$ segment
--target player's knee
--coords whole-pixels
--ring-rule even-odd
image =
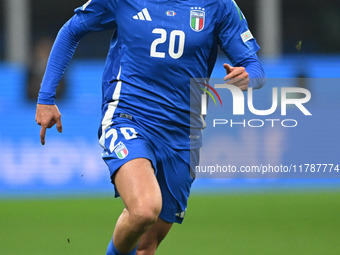
[[[145,208],[143,209],[139,209],[132,213],[131,215],[133,218],[134,223],[138,226],[143,227],[141,228],[152,226],[157,220],[159,213],[157,210],[153,210],[152,208]]]
[[[130,215],[132,219],[134,225],[140,229],[146,230],[147,229],[154,224],[157,220],[161,210],[161,206],[160,206],[156,204],[152,204],[154,205],[149,205],[137,208],[136,208],[130,212]]]

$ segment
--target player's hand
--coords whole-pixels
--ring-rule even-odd
[[[53,127],[56,123],[57,125],[57,129],[60,133],[62,132],[62,128],[61,115],[57,106],[55,105],[49,105],[37,104],[36,113],[36,120],[37,124],[41,126],[40,137],[42,146],[43,145],[45,144],[45,139],[46,129]]]
[[[227,84],[234,85],[238,87],[242,90],[244,91],[247,90],[249,83],[249,75],[244,67],[233,67],[226,63],[223,65],[226,70],[227,74],[224,78],[225,81],[228,81]]]

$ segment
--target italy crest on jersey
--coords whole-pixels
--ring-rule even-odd
[[[192,9],[190,13],[190,25],[193,30],[197,32],[199,32],[203,30],[205,22],[205,13],[204,9],[195,7],[195,9],[194,10],[192,6]]]
[[[119,159],[123,159],[128,155],[128,151],[124,143],[120,142],[119,142],[114,151],[115,151],[116,154]]]

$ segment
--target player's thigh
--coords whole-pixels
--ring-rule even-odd
[[[170,230],[173,224],[165,221],[159,218],[158,218],[157,222],[146,232],[142,235],[138,248],[137,254],[140,255],[148,254],[152,254],[154,253],[161,242],[166,236]]]
[[[120,196],[125,204],[127,210],[131,210],[140,209],[142,206],[148,208],[161,207],[161,192],[155,174],[154,168],[156,164],[154,153],[148,141],[143,135],[143,130],[131,120],[123,118],[116,117],[110,127],[106,129],[101,138],[100,142],[105,151],[102,154],[103,159],[109,168],[111,178],[115,188],[115,197]]]
[[[148,208],[152,208],[158,210],[161,208],[162,202],[161,192],[151,163],[148,159],[144,158],[136,158],[124,164],[117,172],[114,179],[115,185],[128,211],[133,209]]]

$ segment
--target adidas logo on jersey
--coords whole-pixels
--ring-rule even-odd
[[[152,20],[148,11],[147,8],[143,8],[145,9],[141,9],[143,10],[137,14],[138,15],[133,16],[133,19],[137,20],[141,20],[152,21]]]

